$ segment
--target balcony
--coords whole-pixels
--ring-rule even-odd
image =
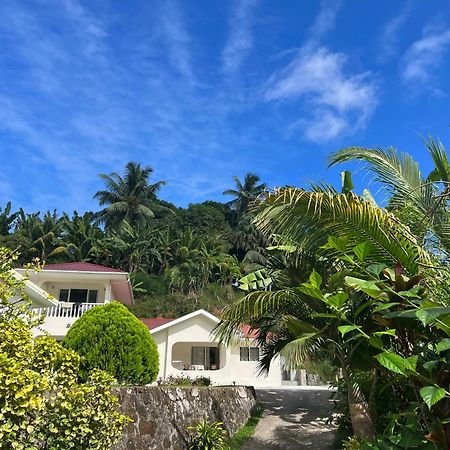
[[[102,305],[102,303],[76,303],[60,302],[57,306],[47,307],[42,307],[32,308],[33,312],[39,315],[45,316],[47,318],[78,318],[82,316],[85,312],[91,309],[96,306]]]

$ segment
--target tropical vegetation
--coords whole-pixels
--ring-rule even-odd
[[[0,248],[0,438],[1,449],[36,450],[55,449],[106,450],[119,441],[124,427],[129,419],[118,412],[118,400],[110,391],[110,387],[115,381],[113,377],[98,369],[85,374],[85,382],[79,382],[80,366],[80,356],[73,351],[65,348],[50,336],[43,336],[33,339],[31,328],[39,324],[39,320],[29,312],[29,300],[24,292],[25,280],[16,278],[11,270],[17,255],[4,248]]]
[[[341,150],[330,156],[330,166],[355,160],[362,161],[385,197],[382,206],[378,205],[369,191],[355,194],[350,172],[343,172],[341,192],[325,184],[312,185],[309,189],[286,187],[271,191],[256,207],[253,223],[256,229],[272,242],[265,267],[240,280],[247,295],[225,308],[217,333],[225,341],[233,340],[235,331],[245,322],[258,331],[258,342],[264,348],[260,370],[267,371],[274,357],[280,355],[287,366],[296,367],[306,359],[325,352],[342,375],[338,392],[344,396],[339,403],[341,426],[348,425],[356,437],[346,448],[375,448],[384,449],[407,448],[450,448],[450,358],[449,247],[450,213],[448,204],[450,167],[443,144],[429,137],[425,143],[435,167],[429,175],[423,175],[417,162],[409,155],[390,148],[386,150],[354,147]]]
[[[229,343],[243,324],[249,324],[258,333],[257,342],[262,347],[261,372],[267,371],[274,358],[280,356],[288,369],[326,361],[324,377],[337,378],[336,416],[340,429],[351,437],[345,448],[411,449],[450,448],[450,304],[449,299],[450,213],[450,163],[441,141],[428,137],[424,143],[433,164],[432,172],[424,174],[412,156],[394,149],[346,148],[330,155],[330,166],[345,165],[339,188],[323,183],[312,184],[302,188],[289,186],[268,190],[256,175],[248,174],[243,181],[233,178],[236,186],[223,193],[233,197],[228,203],[206,202],[179,208],[157,197],[162,182],[149,182],[153,170],[135,163],[128,164],[123,175],[102,175],[106,188],[95,195],[103,209],[98,212],[68,215],[55,212],[26,214],[22,209],[14,213],[10,204],[0,211],[1,238],[3,245],[20,250],[26,259],[38,257],[48,262],[84,260],[121,268],[131,273],[136,303],[131,309],[138,315],[179,315],[203,307],[217,314],[222,309],[222,321],[216,331],[220,339]],[[369,189],[357,190],[350,169],[358,161],[371,176],[377,195],[373,196]]]
[[[26,213],[22,208],[14,212],[10,202],[0,212],[0,244],[20,253],[18,265],[37,258],[46,263],[85,261],[122,269],[130,273],[133,283],[135,303],[130,309],[140,316],[178,316],[202,307],[216,312],[238,296],[231,284],[254,269],[254,264],[263,260],[267,241],[253,226],[250,208],[260,197],[265,187],[257,175],[248,174],[242,183],[235,177],[236,188],[225,192],[236,197],[228,203],[209,201],[180,208],[159,198],[158,194],[166,181],[152,181],[153,168],[131,161],[125,167],[123,173],[99,174],[104,187],[92,196],[99,201],[99,210],[81,214],[76,211],[72,213],[52,211]]]

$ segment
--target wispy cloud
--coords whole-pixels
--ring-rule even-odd
[[[433,21],[424,28],[421,38],[414,42],[406,52],[401,61],[401,77],[404,84],[412,91],[421,90],[430,90],[435,93],[440,93],[439,89],[433,83],[436,71],[440,66],[450,46],[450,29],[443,27],[439,21]]]
[[[240,68],[241,64],[253,45],[253,38],[251,29],[254,10],[258,0],[235,0],[231,16],[229,22],[230,32],[227,43],[222,53],[223,67],[226,72],[235,72]]]
[[[397,15],[387,22],[382,31],[379,41],[380,49],[379,47],[378,62],[385,62],[391,59],[395,55],[398,50],[400,32],[410,16],[413,9],[414,0],[408,0],[403,5],[400,11]]]
[[[337,16],[343,3],[339,0],[322,0],[320,4],[320,9],[313,23],[307,32],[308,37],[303,47],[304,50],[319,45],[321,41],[328,33],[334,29]]]
[[[370,72],[352,73],[348,71],[348,57],[344,54],[331,51],[327,47],[319,45],[324,36],[331,30],[335,23],[338,7],[327,2],[322,2],[321,9],[311,29],[314,30],[294,58],[287,66],[273,74],[269,81],[265,96],[265,101],[283,101],[298,102],[298,108],[300,117],[293,127],[301,129],[304,138],[317,143],[323,143],[355,130],[365,125],[377,106],[376,89],[376,84]]]
[[[192,65],[191,46],[191,39],[186,27],[185,19],[179,4],[174,0],[164,0],[162,9],[161,26],[163,35],[169,50],[169,54],[172,65],[178,69],[180,73],[190,82],[194,82],[194,73]]]

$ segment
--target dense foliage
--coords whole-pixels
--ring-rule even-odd
[[[115,379],[101,370],[95,370],[87,374],[85,383],[79,383],[79,372],[80,358],[75,352],[64,348],[51,337],[43,336],[36,339],[32,338],[31,327],[39,322],[28,312],[28,303],[24,291],[24,280],[16,278],[11,270],[15,256],[7,250],[0,248],[0,305],[2,312],[0,316],[0,436],[1,448],[7,450],[56,450],[62,449],[107,450],[120,439],[123,428],[129,419],[117,412],[118,400],[110,393],[110,387]]]
[[[102,369],[110,374],[121,383],[136,384],[145,384],[155,382],[159,367],[159,357],[156,345],[147,327],[121,304],[115,302],[94,308],[83,314],[81,318],[77,320],[69,330],[63,341],[64,347],[72,350],[81,356],[81,364],[80,377],[85,380],[93,369]]]
[[[381,208],[367,189],[360,195],[355,194],[350,172],[343,172],[342,192],[324,184],[311,186],[309,190],[288,187],[275,190],[262,201],[253,222],[256,228],[273,242],[266,266],[241,280],[246,296],[226,308],[218,334],[226,341],[231,340],[242,323],[249,323],[259,331],[258,342],[264,347],[261,368],[267,370],[273,357],[281,354],[288,366],[297,367],[307,359],[325,353],[343,375],[338,392],[346,396],[340,401],[341,424],[347,417],[357,439],[349,441],[346,448],[404,449],[450,448],[450,316],[449,283],[450,224],[449,193],[450,167],[446,153],[441,143],[430,138],[425,142],[436,168],[426,177],[422,176],[418,165],[410,155],[397,153],[393,148],[384,151],[379,149],[349,148],[332,155],[331,165],[361,159],[388,196],[387,206]]]
[[[219,311],[224,304],[220,299],[231,297],[227,291],[230,284],[253,269],[252,264],[264,257],[268,243],[252,224],[251,204],[262,194],[265,186],[255,174],[248,174],[242,183],[235,177],[236,188],[225,192],[234,198],[227,203],[208,201],[199,204],[191,204],[186,208],[179,208],[158,198],[158,192],[165,185],[164,181],[151,182],[153,168],[130,162],[126,166],[123,174],[113,173],[100,175],[104,188],[93,195],[99,202],[100,211],[68,214],[54,211],[26,213],[22,210],[13,211],[10,202],[0,212],[0,244],[20,251],[20,264],[37,257],[47,263],[78,261],[86,261],[121,269],[130,272],[133,283],[137,311],[144,316],[159,314],[177,316],[197,309],[199,303],[209,305],[208,309]],[[212,291],[221,291],[218,296],[209,293],[211,283],[215,286]],[[150,284],[158,287],[157,291],[148,288]],[[195,301],[182,302],[187,296]],[[164,304],[164,308],[155,308],[160,304]]]

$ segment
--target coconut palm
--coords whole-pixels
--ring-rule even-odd
[[[39,213],[27,214],[21,208],[18,215],[14,237],[21,251],[21,256],[22,260],[27,261],[37,257],[43,261],[48,261],[62,256],[65,251],[65,247],[60,239],[62,219],[57,217],[56,211],[51,212],[49,211],[41,218]]]
[[[237,176],[232,176],[236,186],[236,189],[229,189],[224,191],[222,194],[234,196],[235,198],[227,203],[227,204],[231,206],[240,214],[244,214],[248,209],[250,204],[261,195],[266,188],[266,184],[262,183],[258,184],[261,178],[257,175],[252,173],[247,173],[244,178],[244,182],[242,183]]]
[[[66,213],[63,214],[61,227],[62,231],[61,236],[62,240],[66,246],[66,253],[72,261],[83,261],[90,260],[97,251],[97,247],[99,242],[103,237],[101,230],[94,222],[94,214],[88,211],[81,216],[75,210],[71,219]]]
[[[331,155],[329,159],[330,166],[356,160],[363,161],[366,169],[374,175],[374,181],[378,183],[388,198],[387,206],[403,223],[407,224],[425,246],[434,249],[435,253],[443,252],[446,256],[450,255],[450,217],[448,207],[448,202],[450,191],[450,168],[447,155],[441,141],[429,137],[424,142],[436,168],[426,177],[422,173],[417,162],[407,153],[400,152],[391,147],[385,150],[360,147],[353,147],[345,148]]]
[[[155,194],[167,182],[161,181],[152,184],[148,181],[154,169],[149,166],[140,167],[142,165],[134,162],[129,162],[125,167],[125,174],[122,176],[114,172],[108,175],[104,174],[99,175],[106,185],[106,189],[98,191],[93,197],[98,199],[101,206],[107,205],[104,209],[98,212],[95,217],[99,223],[104,223],[107,228],[120,228],[126,222],[133,226],[144,223],[154,217],[154,213],[152,210],[152,204],[155,199]]]

